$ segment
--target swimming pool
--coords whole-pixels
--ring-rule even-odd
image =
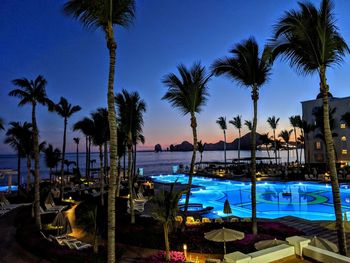
[[[0,186],[0,192],[6,192],[10,189],[9,188],[8,186]],[[17,191],[17,186],[11,186],[11,191]]]
[[[293,216],[311,220],[335,220],[331,185],[312,182],[257,182],[257,217],[273,219],[286,216]],[[193,185],[201,186],[191,190],[190,203],[201,203],[204,207],[209,206],[215,207],[211,213],[206,215],[212,218],[230,216],[251,217],[251,186],[250,182],[243,182],[208,178],[195,176],[193,179]],[[166,175],[152,176],[153,181],[164,183],[171,183],[178,179],[177,183],[187,184],[188,178],[186,175],[180,174],[178,175]],[[343,211],[350,211],[350,185],[345,184],[341,184],[340,188]],[[233,213],[228,215],[223,213],[223,209],[227,197]],[[185,203],[185,195],[180,199],[180,203]],[[283,196],[285,192],[290,192],[292,196]]]

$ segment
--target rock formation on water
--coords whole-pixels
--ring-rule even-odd
[[[170,145],[170,151],[192,151],[193,149],[193,145],[187,141],[184,141],[180,144],[174,145]],[[224,141],[220,141],[216,143],[206,143],[204,149],[206,151],[216,151],[223,150],[224,148]],[[250,150],[251,148],[251,133],[248,133],[241,137],[241,150]],[[229,150],[238,150],[238,143],[239,139],[238,138],[231,142],[232,143],[227,142],[226,145],[226,149]],[[256,138],[256,144],[257,146],[262,144],[262,142],[260,139],[260,135],[258,132]]]

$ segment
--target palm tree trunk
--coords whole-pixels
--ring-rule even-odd
[[[116,176],[118,159],[117,150],[117,127],[115,107],[114,90],[115,63],[116,57],[116,51],[117,45],[114,39],[113,25],[110,20],[106,28],[107,45],[109,52],[109,68],[108,91],[107,99],[108,103],[108,118],[110,133],[110,175],[109,180],[108,203],[108,217],[107,240],[107,259],[108,263],[115,263],[115,204],[116,180]],[[110,9],[112,10],[112,1],[110,1],[111,5]]]
[[[123,160],[123,177],[125,181],[126,175],[126,153],[124,153]]]
[[[135,177],[136,174],[136,164],[137,150],[137,145],[135,142],[134,148],[133,163],[133,173]]]
[[[289,166],[289,145],[287,142],[287,163]]]
[[[19,150],[18,152],[18,156],[17,154],[18,159],[17,170],[17,181],[18,181],[17,185],[18,185],[17,193],[18,197],[20,193],[21,177],[21,156]]]
[[[335,157],[334,146],[329,120],[329,107],[328,94],[329,88],[326,82],[326,77],[325,68],[321,66],[320,71],[320,92],[322,93],[323,105],[323,117],[324,129],[326,145],[326,149],[328,165],[330,170],[331,183],[332,185],[333,201],[336,219],[336,223],[339,249],[340,254],[345,255],[347,254],[346,238],[345,233],[344,225],[342,217],[341,199],[340,196],[339,186],[335,161]]]
[[[108,143],[109,142],[105,141],[104,146],[104,172],[105,178],[108,177]]]
[[[52,183],[52,169],[50,166],[49,171],[50,174],[49,175],[50,186]]]
[[[276,142],[275,129],[273,129],[274,143],[274,147],[275,161],[276,166],[277,164],[277,146]]]
[[[225,170],[225,174],[226,172],[226,133],[224,129],[224,160],[225,166],[224,164]]]
[[[297,148],[298,145],[297,140],[296,129],[297,128],[293,127],[294,131],[294,134],[296,146],[296,161],[299,162],[298,147]]]
[[[77,142],[76,153],[76,164],[78,172],[77,170],[78,173],[79,170],[79,145]]]
[[[266,144],[266,151],[267,149],[268,158],[270,158],[270,152],[269,154],[268,144]]]
[[[252,213],[252,233],[256,236],[258,232],[257,225],[257,219],[256,215],[257,211],[256,204],[256,140],[257,118],[257,101],[259,96],[256,84],[253,87],[252,93],[253,105],[254,109],[253,122],[251,150],[251,191]]]
[[[36,110],[36,105],[37,104],[33,103],[32,110],[32,122],[33,140],[34,162],[34,186],[35,190],[34,199],[34,213],[36,225],[40,230],[41,228],[40,206],[40,167],[39,160],[40,156],[39,156],[38,131],[36,120],[36,115],[35,108]]]
[[[164,222],[163,225],[164,234],[165,248],[166,253],[165,258],[166,262],[170,261],[170,249],[169,238],[168,234],[169,236],[168,223],[166,222]]]
[[[63,199],[64,185],[64,164],[65,156],[66,140],[66,136],[67,120],[68,119],[64,118],[64,126],[63,141],[62,152],[61,169],[61,187],[60,198]]]
[[[91,136],[89,136],[88,143],[88,176],[89,180],[91,176],[90,171],[91,173]]]
[[[187,189],[186,196],[184,211],[184,219],[182,223],[182,230],[184,230],[186,225],[187,212],[188,210],[189,200],[192,183],[192,179],[194,172],[194,167],[196,158],[197,144],[197,132],[196,127],[197,129],[197,123],[196,118],[194,112],[191,112],[191,126],[193,134],[193,150],[191,162],[190,167],[188,183]]]
[[[133,199],[134,195],[133,186],[132,165],[132,145],[130,141],[128,143],[128,174],[129,192],[130,211],[131,220],[131,224],[134,224],[135,222],[135,216]],[[131,132],[130,132],[129,137],[130,135],[129,140],[131,140]]]
[[[238,163],[240,163],[240,153],[241,139],[241,131],[242,130],[238,129],[239,130],[239,134],[238,149]]]
[[[118,158],[117,173],[117,177],[116,181],[117,179],[116,190],[116,196],[119,197],[120,195],[120,189],[121,175],[120,177],[121,163],[120,158]]]
[[[102,145],[99,145],[99,151],[100,167],[100,196],[101,206],[104,206],[104,176],[103,159],[103,152]]]
[[[86,149],[85,156],[86,154],[85,159],[85,163],[86,161],[85,166],[85,177],[88,178],[88,162],[89,164],[88,155],[88,136],[86,136]]]
[[[28,193],[30,190],[31,174],[31,158],[29,153],[27,156],[27,178],[26,189]]]

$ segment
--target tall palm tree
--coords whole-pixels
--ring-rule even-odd
[[[121,127],[126,135],[126,144],[128,151],[128,177],[130,197],[129,196],[130,207],[131,223],[134,224],[135,222],[135,216],[133,206],[134,193],[133,188],[133,178],[132,174],[133,160],[133,149],[134,141],[136,144],[136,139],[142,134],[143,124],[143,115],[146,110],[146,106],[145,102],[141,99],[138,92],[133,92],[129,93],[128,91],[124,90],[119,94],[115,98],[118,109],[118,114],[121,123]]]
[[[289,119],[290,123],[293,128],[294,134],[294,138],[296,145],[296,159],[297,163],[299,160],[298,147],[296,129],[299,125],[301,120],[300,115],[296,115],[294,116],[290,116]]]
[[[41,229],[40,206],[40,180],[39,149],[39,133],[37,125],[36,116],[36,108],[38,104],[45,105],[49,105],[49,110],[53,110],[53,105],[52,101],[47,98],[46,92],[45,88],[47,83],[43,76],[39,76],[34,80],[29,80],[25,78],[12,80],[12,84],[20,88],[10,91],[9,96],[13,96],[21,99],[17,106],[23,106],[27,104],[31,104],[32,108],[32,121],[33,141],[34,163],[34,185],[35,189],[34,200],[34,211],[36,226]]]
[[[279,137],[283,139],[283,140],[286,144],[287,154],[287,162],[289,165],[289,146],[290,136],[293,130],[282,130],[279,135]]]
[[[77,122],[73,125],[73,130],[76,131],[80,131],[85,135],[86,143],[86,161],[85,174],[86,178],[89,178],[90,176],[90,156],[91,150],[90,152],[91,144],[91,139],[94,132],[94,125],[93,121],[89,118],[86,117],[81,120]]]
[[[58,148],[55,148],[55,150],[51,144],[49,144],[47,148],[44,149],[45,159],[46,166],[49,168],[50,172],[50,183],[52,183],[52,169],[56,167],[57,167],[58,164],[60,160],[61,152]]]
[[[268,156],[270,159],[269,146],[271,142],[271,140],[268,132],[264,134],[261,134],[260,136],[260,140],[263,142],[261,143],[265,145]]]
[[[63,97],[61,97],[57,105],[56,103],[55,110],[58,115],[62,117],[64,121],[63,143],[62,150],[61,174],[61,198],[63,198],[64,184],[64,162],[65,158],[66,138],[68,120],[73,114],[81,110],[81,107],[78,105],[72,106],[72,104],[67,101],[68,100]]]
[[[342,216],[341,202],[335,160],[335,154],[331,130],[329,124],[329,99],[328,101],[329,86],[327,82],[326,73],[327,68],[340,64],[343,60],[344,56],[350,51],[345,41],[339,32],[334,15],[334,5],[332,1],[328,0],[322,0],[320,8],[315,7],[312,3],[299,3],[299,10],[293,10],[285,13],[275,26],[273,40],[273,47],[275,56],[282,55],[289,60],[291,66],[297,69],[300,74],[318,74],[319,78],[320,90],[322,97],[324,117],[324,125],[326,144],[327,160],[330,171],[332,187],[334,207],[336,218],[338,240],[340,253],[346,255],[346,241],[343,221]]]
[[[311,155],[310,150],[311,146],[309,145],[310,139],[309,137],[310,133],[314,131],[316,127],[315,125],[307,123],[305,120],[302,120],[302,125],[303,133],[305,137],[304,142],[304,160],[307,165],[308,169],[308,173],[310,174],[310,161]],[[306,150],[307,148],[307,152]]]
[[[230,120],[229,123],[233,125],[237,130],[238,128],[239,135],[238,140],[239,138],[238,143],[238,161],[240,164],[240,150],[241,138],[241,134],[242,122],[241,117],[242,116],[238,115],[237,116],[232,119],[234,120]]]
[[[79,175],[80,174],[79,169],[79,146],[80,138],[78,137],[74,137],[73,140],[76,145],[76,164]]]
[[[163,224],[164,237],[165,245],[166,256],[165,258],[166,262],[170,261],[170,254],[169,231],[169,227],[175,220],[176,215],[178,210],[178,203],[182,195],[182,191],[174,190],[174,182],[170,187],[169,191],[163,190],[152,199],[153,207],[152,216]]]
[[[197,149],[200,154],[200,163],[202,163],[202,155],[204,151],[205,146],[205,142],[203,145],[202,140],[201,140],[199,141],[198,141],[197,145]]]
[[[180,64],[177,68],[180,74],[180,78],[172,72],[163,78],[163,83],[168,89],[168,90],[162,99],[169,101],[173,108],[177,108],[185,115],[189,114],[190,116],[193,139],[193,150],[189,174],[188,185],[184,210],[184,215],[186,219],[192,182],[192,177],[194,173],[194,166],[196,158],[197,144],[197,123],[196,114],[200,113],[207,100],[209,95],[207,91],[207,84],[211,76],[208,76],[204,67],[199,63],[194,63],[190,69],[187,69],[184,65]],[[183,222],[182,229],[185,229],[185,222]]]
[[[227,128],[226,117],[221,117],[223,116],[219,117],[216,121],[216,122],[223,131],[224,137],[224,156],[225,170],[226,168],[226,132]]]
[[[98,108],[95,112],[91,113],[91,118],[94,124],[94,128],[92,136],[92,140],[94,145],[98,146],[99,150],[100,166],[100,190],[101,204],[103,207],[104,203],[104,177],[106,176],[103,163],[103,147],[108,140],[109,140],[109,133],[108,116],[108,112],[106,108]]]
[[[108,199],[108,242],[107,246],[108,262],[115,262],[115,203],[116,181],[116,176],[118,159],[117,150],[117,125],[114,99],[115,65],[117,44],[114,35],[113,24],[122,27],[126,27],[131,24],[135,16],[135,0],[77,0],[68,0],[64,7],[65,13],[77,19],[85,26],[91,28],[99,28],[104,32],[108,50],[109,50],[109,73],[107,98],[108,106],[108,116],[110,131],[110,171]]]
[[[232,57],[216,60],[213,65],[213,73],[216,75],[225,75],[242,85],[251,88],[251,97],[253,101],[253,109],[254,113],[251,136],[252,137],[251,158],[252,158],[251,165],[251,177],[252,185],[251,189],[252,203],[252,228],[253,234],[257,234],[256,205],[256,138],[257,116],[257,104],[259,96],[259,89],[267,80],[271,69],[270,56],[270,52],[269,48],[264,48],[263,53],[259,55],[259,48],[257,43],[253,37],[252,37],[236,45],[231,51]]]
[[[21,177],[21,158],[25,157],[26,151],[26,146],[28,142],[31,138],[32,130],[31,132],[32,125],[29,123],[25,122],[22,124],[19,122],[10,122],[10,127],[7,131],[6,133],[6,137],[4,141],[4,143],[9,144],[17,153],[17,176],[18,186],[20,189]]]
[[[116,192],[116,196],[120,197],[119,196],[120,192],[121,174],[120,169],[121,171],[121,159],[126,153],[126,136],[124,132],[124,129],[122,129],[120,124],[120,120],[119,119],[118,128],[118,164],[117,175]],[[125,169],[125,164],[124,167]],[[125,161],[125,158],[124,159]]]
[[[277,153],[276,136],[276,131],[280,118],[277,118],[274,116],[267,118],[267,123],[269,124],[273,131],[274,146],[275,160],[276,166],[277,164]]]

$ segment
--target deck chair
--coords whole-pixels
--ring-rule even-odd
[[[201,222],[204,223],[211,223],[211,220],[209,218],[205,217],[203,217]]]
[[[175,217],[175,221],[181,224],[183,220],[183,217],[178,215],[178,216]]]
[[[219,224],[223,223],[223,219],[221,218],[216,218],[215,221],[215,223],[221,223]]]
[[[240,220],[238,218],[234,217],[230,219],[230,222],[238,222]]]

